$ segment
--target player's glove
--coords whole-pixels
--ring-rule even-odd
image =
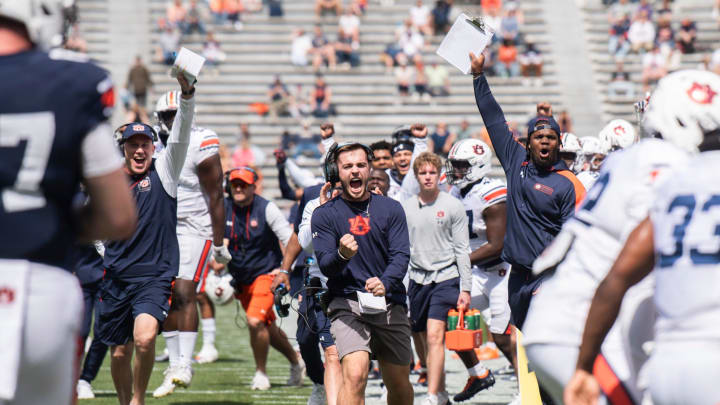
[[[228,249],[224,244],[220,246],[213,246],[213,257],[216,262],[220,264],[227,264],[232,258],[230,253]]]

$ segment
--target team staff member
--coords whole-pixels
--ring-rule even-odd
[[[297,237],[292,228],[275,204],[255,194],[258,177],[253,169],[245,167],[231,169],[227,175],[227,185],[229,189],[229,196],[225,201],[226,228],[225,233],[232,258],[228,266],[238,296],[246,313],[250,340],[256,365],[256,371],[251,386],[252,390],[266,390],[271,387],[266,371],[267,356],[270,344],[291,362],[289,385],[301,385],[305,369],[302,361],[289,343],[286,335],[275,323],[275,315],[273,310],[274,296],[271,287],[274,275],[268,274],[274,269],[279,268],[283,257],[279,242],[286,248],[290,244],[297,245]]]
[[[62,1],[29,2],[22,0],[10,0],[0,3],[0,75],[6,79],[0,80],[0,185],[0,276],[2,311],[0,331],[0,403],[12,405],[51,404],[68,405],[74,396],[77,337],[81,327],[82,295],[76,278],[71,273],[70,253],[75,240],[118,239],[129,237],[134,230],[137,217],[131,195],[125,186],[125,179],[107,120],[112,113],[113,85],[106,72],[76,54],[69,60],[63,58],[63,51],[51,57],[44,51],[62,31]],[[83,178],[90,200],[89,204],[76,213],[71,204]]]
[[[424,404],[433,405],[450,403],[445,387],[444,362],[445,353],[444,340],[448,310],[455,308],[468,308],[470,304],[470,294],[472,287],[468,222],[462,202],[449,194],[439,190],[438,185],[442,164],[440,156],[425,151],[414,160],[413,171],[419,183],[420,193],[405,200],[403,206],[407,219],[411,249],[409,275],[410,282],[408,291],[413,334],[416,346],[421,345],[420,355],[426,358],[428,391]]]
[[[384,382],[388,388],[388,403],[392,405],[408,404],[413,402],[413,390],[409,380],[409,366],[411,362],[410,327],[407,316],[405,287],[402,282],[406,272],[409,259],[409,242],[405,215],[400,204],[388,198],[370,193],[367,184],[370,169],[368,148],[361,144],[353,143],[344,145],[333,151],[326,162],[326,167],[336,165],[338,178],[342,185],[342,194],[316,209],[311,220],[313,244],[321,272],[328,278],[327,285],[333,298],[329,306],[332,333],[341,360],[343,380],[337,403],[354,405],[363,403],[371,352],[378,358]],[[379,314],[361,314],[357,296],[359,292],[368,292],[386,298],[387,312]],[[333,181],[336,176],[330,175],[328,180]]]
[[[196,296],[211,254],[218,263],[225,264],[230,260],[230,255],[223,243],[225,224],[223,196],[223,173],[218,153],[219,140],[215,132],[210,129],[192,126],[187,154],[178,182],[177,201],[177,233],[180,250],[180,265],[173,287],[170,313],[162,326],[169,357],[169,366],[162,384],[153,393],[154,398],[171,394],[176,386],[186,387],[190,385],[193,374],[191,366],[198,328]],[[172,130],[174,119],[177,113],[180,96],[178,91],[171,91],[161,96],[157,102],[156,115],[163,129]],[[162,130],[159,135],[161,142],[166,146],[168,131]]]
[[[194,88],[182,73],[178,73],[177,79],[182,90],[180,106],[166,150],[153,160],[155,132],[149,125],[135,122],[126,125],[121,134],[119,141],[124,153],[128,185],[135,197],[139,216],[138,227],[132,237],[123,241],[107,243],[103,264],[106,270],[101,293],[98,336],[102,342],[111,346],[111,371],[120,404],[142,404],[154,361],[155,341],[159,326],[167,316],[172,281],[178,273],[179,251],[176,233],[177,215],[177,184],[186,155],[194,111]],[[135,374],[130,366],[135,347]]]
[[[470,54],[476,103],[487,129],[494,148],[507,177],[508,185],[507,208],[507,227],[501,258],[512,265],[508,290],[513,322],[518,328],[522,328],[533,293],[538,289],[543,277],[533,278],[531,270],[533,262],[560,231],[562,224],[571,217],[586,193],[582,185],[559,157],[560,139],[560,128],[552,116],[539,115],[530,121],[528,128],[528,140],[525,146],[515,141],[509,130],[502,110],[494,98],[483,72],[484,56]]]

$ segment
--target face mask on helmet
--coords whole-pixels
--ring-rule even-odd
[[[465,179],[467,175],[471,168],[471,164],[467,161],[463,160],[452,160],[448,159],[446,162],[446,174],[448,179],[448,183],[453,185],[457,185]]]

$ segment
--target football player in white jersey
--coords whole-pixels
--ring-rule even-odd
[[[564,160],[569,170],[570,170],[577,174],[579,168],[577,162],[582,150],[578,137],[574,133],[566,132],[561,135],[561,145],[559,155],[560,159]]]
[[[453,185],[450,193],[462,201],[465,207],[470,229],[470,242],[473,284],[472,288],[471,307],[481,310],[488,323],[495,344],[515,367],[515,351],[511,342],[510,309],[508,302],[508,282],[510,265],[500,259],[506,227],[506,185],[502,180],[485,177],[491,170],[492,153],[489,146],[480,140],[472,139],[464,139],[454,144],[449,153],[446,165],[446,172],[449,184]],[[494,378],[491,372],[480,365],[474,351],[457,353],[471,374],[464,391],[454,397],[455,402],[468,399],[481,390],[494,385]]]
[[[177,232],[180,249],[180,264],[178,274],[173,287],[172,304],[168,317],[163,325],[163,332],[169,356],[169,364],[163,383],[153,393],[154,398],[171,394],[176,386],[188,387],[193,375],[191,365],[198,327],[198,318],[196,298],[200,282],[206,274],[211,251],[216,262],[224,264],[230,260],[229,252],[223,243],[225,215],[223,201],[222,169],[218,153],[219,140],[214,131],[193,125],[186,159],[182,169],[178,185],[177,210]],[[178,91],[171,91],[160,97],[157,103],[155,114],[161,128],[159,135],[161,141],[165,141],[178,108],[180,95]]]
[[[613,119],[599,132],[598,139],[609,147],[609,152],[611,152],[627,148],[638,141],[635,129],[631,123],[623,119]]]
[[[605,158],[609,152],[610,146],[598,137],[590,136],[585,136],[580,138],[581,145],[582,149],[578,163],[580,171],[577,176],[578,180],[582,183],[586,190],[590,189],[599,176],[599,171]]]
[[[575,373],[564,392],[565,404],[597,404],[598,383],[592,374],[594,362],[606,335],[618,318],[622,319],[627,300],[654,269],[655,340],[648,366],[649,393],[654,404],[717,404],[720,400],[720,352],[719,348],[720,299],[716,289],[720,278],[719,234],[720,212],[720,184],[715,176],[720,169],[720,77],[712,72],[688,70],[672,73],[661,80],[651,98],[644,122],[646,132],[657,135],[695,155],[664,177],[658,185],[658,192],[651,203],[649,214],[629,236],[619,256],[595,292],[587,317]]]

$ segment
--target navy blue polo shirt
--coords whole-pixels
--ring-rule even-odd
[[[369,278],[378,277],[385,287],[387,301],[404,305],[406,301],[406,291],[403,283],[410,257],[408,228],[404,211],[399,202],[387,197],[370,194],[370,198],[362,202],[349,202],[338,196],[314,210],[311,222],[314,249],[321,272],[328,277],[327,286],[333,296],[355,298],[357,290],[365,292],[365,283]],[[347,261],[338,255],[339,240],[344,234],[352,234],[358,244],[358,253]]]
[[[585,189],[561,159],[548,170],[536,166],[529,157],[525,146],[516,141],[509,130],[502,110],[492,94],[485,76],[481,75],[474,79],[474,89],[477,106],[487,129],[494,149],[506,175],[508,188],[507,201],[507,225],[502,254],[502,259],[513,265],[530,269],[534,261],[559,232],[563,223],[572,216],[585,195]]]

